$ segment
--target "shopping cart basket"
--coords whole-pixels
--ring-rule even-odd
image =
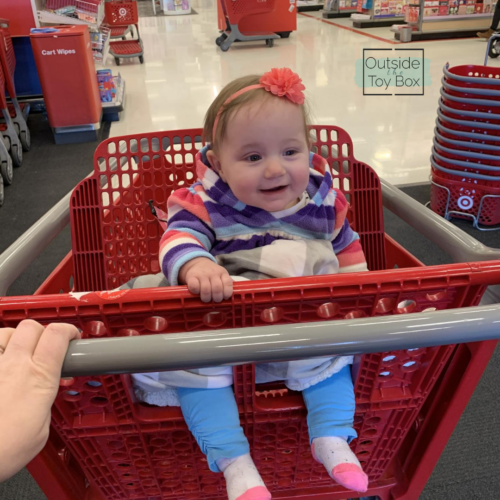
[[[141,64],[144,62],[142,41],[139,34],[137,1],[120,1],[112,0],[105,3],[105,16],[107,25],[112,29],[112,37],[121,37],[123,40],[111,40],[110,47],[109,53],[115,58],[116,65],[120,65],[120,59],[138,57]],[[124,38],[127,33],[135,30],[132,40]]]
[[[276,0],[219,0],[226,20],[227,28],[216,40],[216,44],[220,47],[222,51],[227,51],[233,42],[238,41],[250,41],[265,40],[268,47],[273,47],[275,39],[279,39],[281,37],[275,33],[269,32],[253,32],[244,34],[240,32],[239,24],[243,18],[258,14],[271,14],[275,9]]]
[[[12,103],[8,105],[9,112],[24,151],[29,151],[31,142],[30,137],[30,132],[26,122],[26,118],[29,113],[30,105],[23,103],[22,105],[18,102],[14,80],[14,76],[16,61],[11,36],[9,30],[9,22],[0,18],[0,62],[2,65],[6,82],[6,87]]]
[[[487,285],[500,283],[500,262],[425,267],[383,232],[380,180],[372,169],[354,158],[351,138],[340,128],[319,125],[311,130],[315,150],[330,162],[335,183],[352,203],[347,217],[359,235],[368,260],[369,273],[266,280],[235,284],[233,298],[218,304],[205,304],[182,287],[147,290],[109,291],[134,276],[159,271],[158,248],[161,228],[147,206],[150,199],[163,208],[172,191],[195,180],[194,156],[202,145],[201,130],[153,133],[107,139],[95,153],[95,172],[75,189],[71,197],[71,213],[73,249],[32,298],[6,297],[0,301],[0,326],[14,326],[28,316],[44,324],[60,320],[81,326],[84,338],[127,337],[161,333],[194,332],[328,321],[407,314],[419,311],[428,323],[431,310],[476,306]],[[153,407],[136,401],[127,374],[64,378],[53,408],[51,437],[46,447],[28,467],[50,500],[99,499],[224,499],[222,477],[212,474],[186,427],[179,409]],[[370,478],[370,494],[383,499],[417,499],[497,343],[493,342],[413,348],[361,356],[357,359],[355,389],[357,404],[355,427],[360,437],[352,444]],[[235,366],[235,394],[242,422],[258,468],[275,498],[345,499],[349,493],[332,482],[325,470],[311,459],[302,397],[279,384],[255,386],[253,365]],[[34,241],[9,250],[9,267],[0,259],[0,284],[12,278],[13,268],[46,236],[35,232]],[[44,219],[61,227],[57,208]],[[450,230],[439,239],[442,244],[454,233]],[[415,223],[427,220],[424,213]]]

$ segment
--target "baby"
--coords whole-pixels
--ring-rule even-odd
[[[163,272],[171,285],[185,284],[205,302],[226,300],[232,296],[233,276],[256,279],[367,271],[366,261],[357,235],[350,227],[346,217],[348,204],[343,194],[332,186],[330,168],[323,158],[310,152],[307,112],[301,79],[288,68],[271,70],[262,76],[249,76],[235,80],[224,88],[208,110],[205,121],[204,136],[209,145],[201,150],[196,157],[197,182],[172,194],[168,201],[168,228],[160,241],[160,260]],[[231,386],[233,382],[231,367],[133,376],[136,386],[142,390],[144,401],[155,402],[149,395],[163,388],[175,387],[182,411],[188,426],[206,456],[211,471],[224,473],[229,500],[267,500],[271,497],[249,454],[249,445],[240,425],[238,412]],[[307,420],[313,457],[324,466],[335,481],[349,489],[361,492],[367,491],[368,479],[348,444],[357,435],[353,428],[355,402],[350,367],[353,357],[329,357],[305,360],[257,365],[256,382],[284,380],[290,389],[302,391],[308,414]]]

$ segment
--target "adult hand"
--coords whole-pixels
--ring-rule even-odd
[[[20,323],[16,329],[8,328],[0,328],[0,482],[10,477],[24,466],[42,450],[48,438],[50,422],[50,410],[58,390],[62,366],[70,340],[81,337],[76,327],[66,324],[52,324],[45,328],[34,320],[25,320]]]
[[[199,295],[203,302],[210,302],[211,300],[218,302],[230,298],[233,292],[233,281],[225,269],[204,256],[190,260],[180,268],[179,281],[187,285],[189,290],[194,294]]]

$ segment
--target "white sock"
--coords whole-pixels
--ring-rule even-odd
[[[356,456],[351,450],[347,442],[347,437],[322,437],[313,439],[314,453],[316,459],[322,463],[330,473],[334,467],[342,463],[352,463],[361,468],[361,466]]]
[[[359,461],[348,445],[346,437],[322,437],[314,439],[312,444],[314,457],[323,464],[332,478],[338,483],[350,490],[361,492],[367,491],[369,481],[368,477],[363,471]]]
[[[217,465],[224,475],[226,482],[228,496],[228,500],[236,500],[242,497],[242,500],[250,499],[255,500],[270,500],[271,497],[249,453],[232,459],[221,459],[217,460]]]

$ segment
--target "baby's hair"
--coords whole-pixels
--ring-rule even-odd
[[[230,118],[236,111],[249,103],[259,101],[263,103],[269,99],[286,99],[286,97],[278,97],[267,91],[262,88],[251,90],[240,95],[224,106],[220,115],[216,130],[215,137],[213,137],[213,129],[215,121],[220,109],[226,101],[228,99],[237,92],[249,86],[258,84],[261,76],[255,75],[244,76],[231,82],[224,87],[210,106],[205,116],[203,133],[203,137],[206,143],[210,143],[213,150],[217,153],[225,135]],[[306,103],[301,105],[295,104],[301,107],[307,143],[310,143],[308,128],[310,124],[310,120],[308,108]]]

